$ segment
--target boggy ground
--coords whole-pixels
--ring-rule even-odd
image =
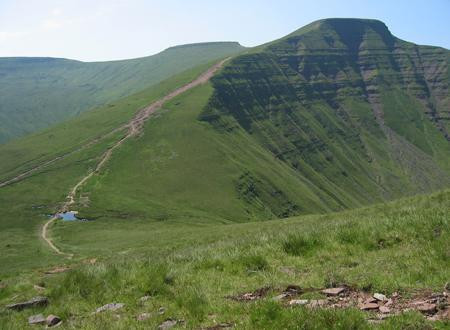
[[[215,329],[230,327],[238,329],[362,329],[371,328],[394,329],[443,329],[449,326],[448,313],[449,245],[449,232],[450,190],[431,195],[416,197],[356,210],[320,216],[307,216],[275,221],[242,224],[205,226],[194,232],[178,232],[173,241],[148,242],[150,253],[118,254],[110,257],[100,256],[67,264],[69,269],[45,269],[35,273],[2,280],[0,292],[0,323],[4,329],[26,328],[30,316],[41,314],[45,317],[52,314],[62,319],[61,328],[102,329],[166,328]],[[27,300],[36,296],[48,297],[48,304],[18,311],[7,309],[6,305]],[[341,288],[339,293],[321,292],[324,288]],[[174,227],[161,222],[170,230]]]

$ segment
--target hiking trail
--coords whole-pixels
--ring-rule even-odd
[[[204,72],[194,80],[176,89],[170,93],[137,112],[135,116],[131,119],[129,123],[107,134],[108,135],[126,127],[129,131],[111,147],[102,154],[99,161],[94,169],[87,174],[71,189],[59,211],[44,224],[41,231],[41,237],[55,253],[71,258],[74,254],[65,253],[55,246],[48,235],[48,229],[51,224],[59,218],[58,214],[69,211],[70,206],[74,204],[76,193],[81,186],[95,174],[99,172],[110,158],[114,150],[124,143],[128,139],[141,133],[145,122],[157,110],[161,108],[164,103],[185,92],[195,87],[205,83],[218,71],[229,58],[227,58],[214,65]],[[29,170],[19,175],[15,178],[9,180],[4,183],[0,184],[0,187],[19,180],[28,174],[36,170],[54,162],[68,155],[66,154],[38,166],[34,169]],[[68,154],[71,154],[88,146],[99,140],[98,138],[75,150]]]

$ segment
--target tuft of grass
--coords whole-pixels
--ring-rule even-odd
[[[197,324],[203,321],[207,313],[208,307],[208,301],[205,295],[198,286],[192,285],[188,285],[187,288],[175,297],[176,305],[181,309],[186,311],[192,323]]]
[[[315,250],[321,247],[324,243],[322,239],[318,235],[314,233],[296,233],[294,234],[290,234],[282,243],[282,247],[285,252],[290,255],[297,256],[304,256],[310,254]]]
[[[269,300],[257,304],[251,309],[250,320],[252,329],[340,329],[344,330],[351,329],[364,329],[369,328],[367,320],[363,317],[359,311],[354,309],[342,310],[325,309],[319,310],[310,310],[304,307],[288,308],[284,308],[279,303]]]
[[[245,268],[247,272],[251,273],[252,272],[264,271],[264,270],[268,269],[269,265],[267,260],[264,256],[257,254],[252,254],[248,255],[245,255],[241,257],[240,256],[240,261]]]

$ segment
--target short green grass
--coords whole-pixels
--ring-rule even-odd
[[[6,288],[0,291],[1,305],[37,295],[31,285],[39,284],[45,287],[45,293],[50,299],[49,307],[19,312],[1,310],[0,317],[6,328],[24,327],[28,316],[36,313],[57,314],[64,319],[63,327],[88,329],[101,328],[154,328],[168,318],[183,319],[187,328],[205,327],[224,322],[233,323],[237,328],[250,329],[294,328],[315,329],[359,329],[376,327],[367,322],[368,314],[355,309],[311,311],[302,307],[288,308],[270,299],[289,284],[318,288],[346,284],[371,292],[390,294],[396,291],[406,296],[421,289],[441,291],[450,275],[448,264],[450,235],[449,228],[450,190],[340,213],[243,224],[212,224],[195,227],[178,225],[176,232],[170,221],[159,223],[159,231],[154,232],[151,225],[144,231],[144,226],[139,228],[147,242],[133,253],[97,254],[99,260],[93,265],[74,260],[73,270],[60,275],[44,276],[38,273],[5,280]],[[390,318],[377,327],[385,329],[407,328],[412,329],[445,328],[449,323],[429,322],[415,311]],[[246,303],[230,300],[227,296],[252,291],[262,287],[270,287],[269,295],[259,301]],[[122,302],[126,304],[122,311],[91,315],[96,308],[110,302]],[[137,321],[136,316],[143,312],[153,313],[147,321]],[[124,239],[133,239],[133,231],[127,238],[127,226],[123,223],[121,233]],[[97,235],[106,236],[119,228],[106,228]],[[145,302],[140,302],[139,298],[146,295],[151,297]],[[162,316],[157,313],[162,306],[166,311]]]

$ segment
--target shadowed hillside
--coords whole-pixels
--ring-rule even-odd
[[[400,196],[406,193],[426,192],[449,184],[450,145],[448,132],[449,126],[448,62],[450,51],[441,48],[415,45],[395,38],[382,22],[371,20],[345,19],[328,19],[313,23],[281,39],[260,47],[234,59],[213,81],[214,93],[207,108],[199,117],[224,135],[231,135],[243,131],[272,155],[304,177],[332,199],[331,207],[346,207]]]

